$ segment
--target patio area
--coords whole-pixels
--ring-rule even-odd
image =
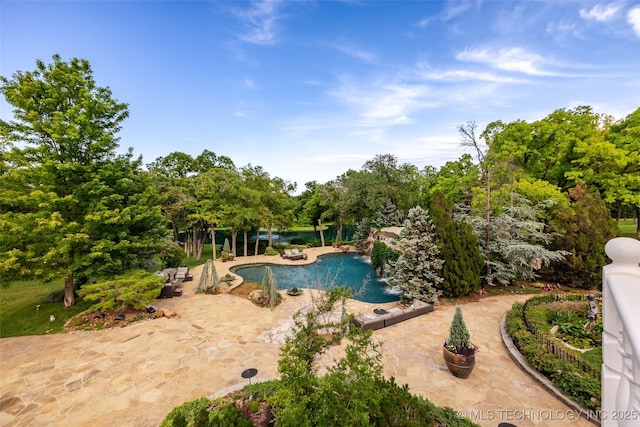
[[[280,343],[290,326],[292,313],[309,303],[309,290],[299,297],[289,297],[283,291],[283,303],[273,311],[256,307],[248,300],[228,294],[211,296],[195,294],[201,268],[195,268],[193,282],[185,282],[183,297],[156,301],[159,308],[168,308],[178,313],[179,318],[159,318],[116,329],[59,335],[8,338],[0,340],[0,424],[30,426],[71,425],[96,426],[157,426],[172,408],[184,402],[204,396],[212,396],[247,383],[240,375],[245,369],[255,368],[259,371],[253,382],[276,377]],[[437,306],[435,311],[374,332],[374,337],[383,341],[385,375],[394,376],[399,384],[408,384],[411,392],[423,395],[436,404],[449,406],[483,426],[494,427],[501,422],[509,422],[519,427],[538,426],[589,426],[593,425],[547,391],[518,367],[510,358],[501,339],[500,330],[501,319],[514,302],[527,300],[528,295],[510,295],[490,298],[463,306],[463,312],[474,343],[480,346],[476,367],[469,380],[454,378],[443,363],[441,349],[453,316],[454,306]],[[335,251],[332,247],[306,250],[309,259],[293,261],[265,256],[238,258],[232,262],[216,262],[217,273],[222,277],[234,266],[248,262],[273,262],[297,264],[314,261],[318,254]],[[390,308],[396,303],[372,304],[350,300],[347,309],[353,313],[369,313],[375,308]]]

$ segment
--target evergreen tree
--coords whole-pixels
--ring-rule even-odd
[[[455,219],[470,224],[474,232],[479,238],[480,248],[485,257],[487,270],[486,282],[490,285],[503,284],[509,284],[515,280],[532,280],[537,277],[536,270],[544,267],[548,267],[554,262],[562,261],[567,252],[559,249],[553,250],[546,247],[554,239],[554,234],[545,230],[545,224],[537,219],[544,209],[554,203],[550,200],[533,205],[523,196],[511,191],[511,204],[496,214],[492,214],[492,220],[488,224],[483,215],[473,214],[465,207],[459,206],[459,212],[455,214]],[[484,235],[489,236],[488,240],[480,239]]]
[[[564,261],[554,265],[552,269],[546,273],[549,280],[558,281],[574,286],[590,289],[594,289],[600,286],[602,282],[602,266],[608,263],[604,248],[607,242],[618,235],[618,229],[607,207],[597,191],[587,190],[581,186],[577,186],[570,191],[571,207],[561,208],[557,219],[552,222],[551,227],[557,234],[552,247],[566,249],[569,253]]]
[[[470,335],[462,315],[462,312],[460,306],[456,306],[454,317],[450,326],[449,336],[445,345],[448,350],[458,354],[463,354],[467,355],[475,353],[475,348],[470,341]]]
[[[397,208],[390,199],[386,199],[383,205],[378,209],[375,220],[375,225],[380,228],[387,227],[400,226],[403,220],[402,215]]]
[[[269,306],[272,310],[278,303],[279,296],[278,292],[277,281],[273,272],[271,268],[267,266],[265,269],[265,273],[263,277],[262,283],[261,294],[263,303],[266,301],[268,301]]]
[[[441,255],[444,260],[444,265],[441,274],[443,281],[439,287],[443,296],[451,298],[467,295],[479,289],[481,280],[480,276],[483,270],[484,259],[478,245],[478,240],[470,226],[465,223],[452,220],[452,214],[453,204],[446,201],[444,193],[438,191],[433,196],[430,206],[430,213],[433,220],[437,237],[436,241],[440,249]]]
[[[381,241],[375,239],[370,257],[372,266],[375,270],[378,277],[384,277],[388,266],[396,261],[399,257],[399,253]]]
[[[435,242],[434,225],[429,217],[428,212],[418,205],[410,210],[398,243],[396,246],[400,253],[399,257],[393,265],[389,281],[390,285],[402,290],[402,300],[406,302],[416,299],[431,303],[437,303],[437,299],[441,293],[438,288],[443,279],[440,275],[444,262],[440,257],[440,252]]]
[[[365,251],[368,245],[368,240],[371,236],[371,221],[367,218],[363,218],[358,224],[354,238],[355,240],[355,245],[357,250],[361,251]]]
[[[217,293],[220,280],[216,270],[214,261],[210,258],[205,264],[202,271],[196,293],[206,293],[213,294]]]

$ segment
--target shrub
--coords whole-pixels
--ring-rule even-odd
[[[599,377],[595,377],[584,372],[577,366],[567,361],[559,359],[546,349],[544,345],[537,340],[535,336],[528,331],[523,320],[523,304],[517,302],[507,314],[506,321],[506,328],[516,346],[533,368],[550,379],[555,386],[565,394],[589,409],[594,411],[599,409],[601,394]]]
[[[264,253],[264,255],[270,256],[279,255],[279,252],[275,249],[273,247],[269,246],[270,247],[267,247]]]
[[[159,295],[164,281],[163,277],[150,273],[138,270],[125,275],[120,276],[113,280],[94,283],[82,287],[78,294],[87,301],[97,303],[91,306],[90,311],[108,311],[131,307],[138,309],[142,309],[153,302]]]
[[[305,240],[301,238],[293,238],[288,242],[292,245],[299,245],[306,246],[307,244]]]
[[[177,244],[170,243],[165,246],[162,251],[160,255],[160,259],[165,267],[175,267],[183,264],[185,256],[184,250]]]
[[[243,427],[252,427],[253,423],[243,417],[242,411],[237,408],[234,403],[229,403],[217,406],[213,412],[208,409],[216,403],[204,397],[194,401],[188,402],[173,409],[161,423],[159,427],[226,427],[230,426]]]

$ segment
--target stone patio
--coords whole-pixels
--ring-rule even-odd
[[[185,282],[183,297],[159,300],[156,306],[176,311],[180,317],[171,319],[163,318],[145,321],[122,328],[91,332],[0,339],[0,426],[157,426],[172,408],[187,401],[245,385],[240,375],[246,368],[257,368],[259,372],[253,382],[276,377],[279,346],[290,327],[292,314],[310,302],[308,289],[303,296],[289,297],[283,292],[283,303],[273,311],[256,307],[246,299],[227,294],[211,296],[194,294],[201,268],[195,268],[193,282]],[[412,392],[423,395],[436,404],[449,406],[483,426],[494,427],[501,422],[510,422],[518,427],[585,426],[593,425],[544,389],[511,360],[500,337],[500,320],[514,302],[527,300],[527,295],[510,295],[490,298],[463,306],[463,312],[474,343],[480,346],[476,368],[468,380],[453,378],[442,361],[441,349],[453,315],[454,306],[437,306],[434,312],[374,332],[374,338],[382,341],[386,376],[394,376],[399,384],[408,384]],[[248,262],[273,262],[291,264],[313,262],[320,253],[333,252],[334,248],[305,249],[309,260],[288,261],[277,257],[241,257],[226,263],[216,261],[217,272],[222,277],[234,266]],[[391,308],[395,303],[371,304],[350,300],[347,309],[356,314],[370,312],[376,307]],[[331,351],[324,359],[330,361]]]

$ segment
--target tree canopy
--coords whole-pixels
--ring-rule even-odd
[[[165,232],[165,222],[146,177],[140,173],[141,159],[134,159],[131,149],[127,154],[117,156],[118,139],[116,135],[128,114],[127,105],[116,101],[107,87],[97,86],[88,61],[75,58],[65,63],[57,54],[50,65],[37,60],[35,71],[17,72],[10,78],[0,77],[0,90],[13,108],[14,121],[0,121],[0,137],[2,142],[4,170],[0,178],[0,251],[1,281],[8,282],[25,278],[41,278],[47,280],[65,276],[65,306],[74,304],[74,278],[78,276],[99,275],[119,273],[139,262],[157,256],[162,249]]]

